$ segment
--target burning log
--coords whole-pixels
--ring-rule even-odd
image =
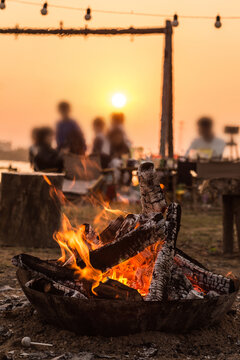
[[[170,280],[168,284],[168,298],[171,300],[179,300],[187,297],[187,296],[193,289],[192,283],[190,281],[183,273],[181,269],[175,264],[174,263],[171,272],[171,276]]]
[[[115,280],[109,279],[104,283],[100,283],[98,287],[95,288],[94,291],[99,297],[108,299],[127,300],[138,301],[142,301],[142,298],[138,291],[123,284]]]
[[[91,284],[83,279],[80,281],[76,278],[75,271],[70,268],[61,266],[56,262],[52,261],[42,260],[36,257],[26,254],[21,254],[13,257],[12,260],[13,265],[18,267],[32,272],[34,276],[40,276],[46,278],[48,281],[58,283],[59,286],[71,289],[72,290],[77,291],[86,297],[89,297],[91,294]]]
[[[202,299],[204,296],[204,294],[193,289],[194,290],[192,290],[187,294],[186,299]]]
[[[39,274],[45,275],[48,278],[52,280],[58,281],[60,280],[65,281],[70,280],[71,282],[74,278],[74,270],[67,267],[60,266],[53,262],[45,260],[42,260],[36,257],[26,254],[21,254],[13,257],[12,260],[13,265],[28,270],[33,271]]]
[[[99,242],[99,237],[91,225],[87,223],[84,223],[83,226],[85,227],[84,230],[86,239],[90,242],[97,243]]]
[[[181,269],[185,276],[189,278],[191,282],[199,286],[203,289],[207,291],[213,290],[218,292],[220,294],[228,294],[234,291],[237,286],[238,288],[238,282],[236,279],[236,283],[231,279],[225,277],[221,275],[215,274],[195,264],[188,259],[177,253],[174,259],[176,263]]]
[[[168,208],[167,218],[168,224],[167,232],[167,236],[162,247],[159,252],[156,260],[153,272],[151,284],[149,289],[149,293],[145,299],[148,301],[160,301],[167,298],[167,285],[170,279],[171,269],[173,265],[173,262],[175,250],[175,246],[180,225],[181,209],[179,205],[173,202]]]
[[[164,193],[159,184],[154,167],[154,164],[151,162],[144,162],[139,166],[138,173],[139,183],[140,187],[141,199],[143,213],[164,212],[167,206]]]
[[[100,233],[100,239],[103,244],[108,244],[106,243],[112,242],[115,237],[117,232],[122,224],[124,220],[124,216],[120,216],[115,219],[116,220],[111,221],[107,227]]]
[[[109,279],[105,282],[102,282],[93,290],[97,297],[102,298],[110,299],[123,300],[142,301],[142,298],[138,291],[127,286],[115,280]],[[62,284],[57,282],[51,281],[41,277],[42,278],[36,278],[29,281],[24,285],[34,290],[41,291],[45,293],[50,293],[54,295],[59,295],[81,299],[87,299],[87,297],[80,292],[80,291],[76,289],[76,285],[72,282],[68,282],[68,286]]]
[[[67,296],[85,299],[93,296],[91,291],[92,281],[87,281],[83,279],[80,280],[76,279],[75,272],[71,269],[57,265],[55,263],[40,259],[31,255],[21,254],[13,258],[12,261],[14,265],[32,272],[37,277],[27,283],[26,286],[39,291],[50,292],[57,295],[60,292]],[[93,291],[100,297],[124,300],[131,300],[140,301],[142,298],[138,291],[118,282],[118,281],[109,279],[107,282],[100,282],[98,286]]]
[[[104,272],[108,269],[120,263],[125,261],[141,252],[147,247],[155,243],[160,239],[163,239],[166,235],[166,225],[164,220],[162,214],[154,214],[148,218],[145,222],[138,224],[140,225],[122,236],[119,236],[111,243],[105,245],[95,250],[90,252],[89,256],[91,265],[96,269],[98,269]],[[78,264],[82,269],[85,265],[82,259]]]
[[[174,249],[176,246],[177,239],[181,224],[181,207],[179,204],[175,203],[171,203],[168,208],[166,220],[170,224],[174,224],[172,228],[172,235],[171,235],[174,239]]]
[[[143,215],[141,218],[141,214],[128,214],[125,218],[121,225],[116,233],[115,238],[118,239],[122,237],[131,231],[136,228],[140,225],[140,221],[142,223],[147,220],[148,220],[148,217],[143,218]]]
[[[87,299],[87,297],[83,295],[79,290],[73,289],[73,285],[72,287],[68,287],[57,282],[52,281],[48,280],[45,278],[36,278],[38,279],[33,279],[29,281],[24,285],[34,290],[41,291],[45,293],[50,293],[55,295],[59,295],[81,299]]]

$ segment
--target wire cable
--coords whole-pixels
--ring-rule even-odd
[[[122,15],[142,16],[146,17],[150,17],[169,18],[173,17],[173,14],[169,14],[147,13],[143,12],[127,11],[103,10],[99,9],[92,9],[92,12],[105,14]],[[64,9],[76,11],[84,11],[85,13],[86,9],[85,8],[75,7],[63,5],[53,4],[49,4],[49,7],[52,8]],[[216,18],[216,16],[186,15],[179,15],[178,14],[179,18],[192,19],[210,19],[212,20]],[[43,3],[37,3],[32,1],[24,0],[8,0],[8,2],[13,2],[22,4],[38,6],[40,7]],[[221,18],[225,20],[239,20],[240,16],[222,16]]]

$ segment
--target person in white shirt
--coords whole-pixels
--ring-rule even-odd
[[[185,155],[187,157],[194,158],[217,159],[221,159],[222,157],[225,146],[224,140],[215,136],[213,129],[213,120],[208,117],[202,117],[197,122],[199,137],[194,139],[192,142]]]
[[[110,145],[108,139],[106,135],[106,125],[104,119],[100,117],[98,117],[94,119],[93,124],[93,128],[95,135],[95,137],[93,143],[92,153],[99,156],[101,161],[101,164],[102,168],[107,168],[110,161]]]

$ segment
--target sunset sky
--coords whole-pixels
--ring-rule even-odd
[[[33,126],[48,125],[54,126],[58,117],[56,111],[56,103],[60,100],[67,100],[72,103],[73,115],[80,123],[90,145],[92,137],[91,120],[98,115],[104,116],[109,122],[109,115],[114,109],[111,102],[111,96],[118,91],[124,93],[128,99],[124,110],[126,117],[126,126],[134,145],[157,151],[159,143],[159,119],[161,111],[161,97],[163,50],[163,35],[133,37],[74,37],[70,38],[48,37],[19,37],[0,35],[1,49],[0,96],[1,100],[0,113],[0,140],[11,140],[14,146],[28,146],[30,142],[30,130]],[[38,6],[21,4],[11,0],[6,0],[6,9],[0,12],[0,23],[2,27],[10,26],[55,27],[62,21],[65,27],[85,27],[84,12],[51,8],[51,4],[68,5],[92,9],[92,20],[86,24],[90,27],[164,26],[165,18],[94,13],[94,9],[153,13],[179,15],[179,27],[174,29],[174,127],[176,152],[184,152],[195,133],[195,120],[202,115],[211,115],[216,121],[216,130],[219,135],[223,135],[223,125],[240,125],[240,20],[222,20],[223,25],[221,29],[216,29],[212,19],[183,19],[180,15],[240,16],[240,0],[204,0],[200,1],[186,0],[169,0],[164,2],[157,0],[123,0],[119,1],[105,0],[49,0],[49,14],[45,17],[40,14],[42,1],[33,0]]]

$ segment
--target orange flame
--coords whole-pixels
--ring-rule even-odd
[[[158,243],[150,246],[140,253],[134,257],[112,268],[105,273],[104,276],[118,281],[128,286],[137,290],[143,296],[148,295],[149,287],[151,282],[153,269],[157,255],[157,254],[162,244],[160,241]]]
[[[49,186],[53,185],[52,184],[48,177],[45,175],[43,175],[44,180],[46,181]]]
[[[102,279],[102,272],[92,267],[90,262],[89,251],[88,243],[86,239],[85,229],[85,225],[82,225],[77,228],[73,228],[70,223],[67,217],[64,214],[62,224],[62,230],[56,233],[55,233],[54,237],[60,246],[62,255],[58,260],[65,266],[66,264],[70,267],[75,270],[75,276],[80,279],[84,279],[88,280],[92,282],[92,292],[96,286],[97,287],[99,283]],[[86,265],[82,270],[77,264],[77,259],[82,259]]]
[[[56,188],[51,182],[49,178],[45,175],[43,175],[43,177],[47,184],[50,186],[49,193],[52,199],[58,199],[62,205],[65,205],[67,202],[66,198],[61,190]]]

